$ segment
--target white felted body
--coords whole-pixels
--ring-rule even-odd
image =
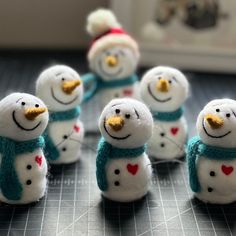
[[[106,168],[107,175],[109,187],[107,191],[101,193],[106,197],[112,200],[122,202],[128,202],[140,199],[147,193],[149,186],[151,178],[152,173],[152,169],[150,161],[145,153],[140,156],[136,158],[126,158],[111,160],[107,163]],[[128,171],[128,165],[132,165],[134,169],[138,165],[137,171],[132,173]],[[120,174],[115,174],[118,173],[118,169]]]
[[[113,99],[104,109],[99,120],[99,128],[104,139],[115,148],[125,149],[128,150],[143,147],[152,135],[153,121],[152,116],[147,107],[142,103],[133,99],[124,98],[122,99]],[[131,157],[121,157],[112,157],[112,159],[107,158],[107,162],[105,166],[106,176],[108,184],[108,189],[102,192],[103,195],[108,198],[115,201],[126,202],[133,201],[141,198],[147,193],[149,186],[152,171],[151,168],[150,162],[145,152],[144,152],[139,155]],[[113,121],[117,122],[118,119],[122,123],[112,123]]]
[[[200,156],[196,158],[197,175],[200,185],[200,192],[194,194],[196,197],[205,202],[221,204],[225,204],[236,201],[236,155],[234,159],[228,160],[226,156],[222,156],[221,160],[209,158],[204,156]],[[202,142],[207,145],[226,149],[231,148],[236,149],[236,101],[229,99],[218,99],[210,102],[205,106],[198,116],[196,125],[198,134]]]
[[[164,122],[156,120],[154,120],[154,123],[153,134],[151,138],[148,143],[148,155],[154,158],[161,159],[171,159],[183,157],[185,153],[185,146],[187,138],[187,126],[186,121],[184,117],[182,117],[179,120],[171,122]]]
[[[49,130],[49,134],[54,144],[60,144],[56,146],[60,153],[60,155],[58,159],[54,161],[50,161],[50,163],[54,164],[69,163],[77,161],[81,155],[81,148],[84,136],[84,128],[82,122],[78,119],[72,119],[74,120],[65,121],[61,121],[49,123],[48,130]]]
[[[23,188],[22,195],[21,199],[17,201],[9,200],[4,197],[0,190],[0,201],[11,204],[26,204],[40,200],[45,194],[47,185],[47,162],[43,153],[42,149],[37,149],[32,153],[27,153],[19,155],[15,159],[15,167],[18,178]],[[31,181],[31,184],[27,184],[27,181]],[[30,165],[32,168],[28,169]]]
[[[201,186],[201,192],[195,194],[197,198],[205,202],[211,203],[224,204],[230,203],[236,201],[236,159],[231,161],[210,160],[205,157],[200,156],[197,162],[197,167],[198,171],[197,171],[199,182]],[[223,172],[222,168],[227,168],[225,169],[233,167],[233,171],[228,175]],[[216,174],[212,177],[210,173],[213,171]]]
[[[100,103],[100,107],[103,109],[112,99],[126,97],[137,99],[139,100],[140,99],[139,92],[139,82],[137,82],[133,85],[129,86],[123,86],[119,88],[105,89],[100,91],[98,95],[99,103]]]

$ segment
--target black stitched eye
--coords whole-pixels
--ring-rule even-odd
[[[130,114],[126,114],[125,116],[128,120],[130,118]]]
[[[230,113],[227,113],[226,116],[227,117],[229,118],[231,116]]]
[[[171,80],[168,81],[171,85],[172,81]]]
[[[159,81],[162,77],[158,77]]]
[[[63,81],[65,81],[65,78],[60,79]]]
[[[39,104],[35,104],[35,107],[38,108],[39,106]]]
[[[118,114],[120,113],[120,109],[116,109],[115,111],[117,115]]]
[[[25,102],[22,102],[21,105],[24,106],[25,104]]]
[[[216,109],[216,112],[220,112],[220,109]]]

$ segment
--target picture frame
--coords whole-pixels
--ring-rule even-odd
[[[180,1],[183,5],[190,1],[196,1],[198,5],[199,0],[111,0],[111,8],[114,12],[121,23],[127,31],[131,33],[138,42],[141,50],[141,59],[140,66],[170,65],[184,70],[203,71],[228,73],[232,73],[236,72],[236,27],[234,27],[236,23],[236,18],[233,13],[236,9],[236,3],[232,0],[200,0],[202,1],[218,2],[217,10],[217,15],[212,14],[210,19],[208,8],[200,14],[199,20],[195,19],[191,15],[186,21],[186,17],[182,11],[167,23],[167,27],[163,24],[155,30],[155,23],[158,27],[157,17],[158,5],[161,1],[176,2]],[[168,37],[163,40],[163,35],[167,32],[173,32],[174,28],[176,37],[178,32],[184,32],[182,39],[177,39]],[[159,15],[166,11],[159,9]],[[172,28],[169,25],[174,24]],[[149,37],[147,36],[149,30]],[[158,31],[160,27],[162,29]]]

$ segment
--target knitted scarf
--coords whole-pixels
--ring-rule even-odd
[[[200,185],[198,179],[196,165],[196,161],[198,157],[203,156],[209,159],[216,160],[231,160],[236,159],[236,148],[224,148],[213,146],[207,145],[201,142],[199,135],[191,139],[188,144],[187,153],[187,157],[189,173],[189,177],[191,189],[195,192],[197,192],[201,191]]]
[[[112,159],[127,158],[135,158],[139,156],[143,153],[144,153],[146,149],[145,145],[143,146],[131,149],[125,149],[117,148],[113,146],[104,140],[104,138],[101,138],[98,145],[98,152],[96,161],[96,165],[97,169],[96,168],[97,184],[101,191],[106,191],[108,187],[105,168],[107,162]]]
[[[180,119],[183,114],[183,108],[181,107],[175,111],[171,112],[160,112],[152,111],[153,118],[157,120],[162,121],[170,122],[175,121],[179,119]]]
[[[49,123],[60,121],[65,121],[73,119],[79,117],[80,113],[80,108],[78,105],[78,107],[71,109],[67,111],[60,112],[56,112],[50,113],[50,116]],[[56,160],[59,158],[60,154],[59,150],[58,149],[51,138],[49,134],[48,128],[47,128],[44,133],[45,142],[46,144],[45,149],[46,157],[49,161],[52,160]]]
[[[2,194],[8,199],[11,200],[20,200],[22,195],[23,188],[18,178],[18,176],[16,172],[14,164],[16,156],[21,154],[33,152],[35,149],[39,148],[43,148],[45,143],[44,138],[41,136],[37,138],[29,141],[26,141],[18,142],[5,137],[0,137],[0,152],[2,155],[2,160],[0,170],[0,186]]]
[[[129,77],[128,77],[121,79],[117,79],[113,78],[112,81],[105,81],[100,77],[98,75],[91,73],[89,73],[84,75],[83,74],[82,78],[84,85],[88,87],[90,83],[94,83],[93,84],[92,88],[85,93],[83,101],[85,102],[89,100],[99,91],[103,89],[109,89],[113,88],[122,87],[130,85],[133,85],[137,80],[138,82],[138,78],[136,74],[134,74]]]

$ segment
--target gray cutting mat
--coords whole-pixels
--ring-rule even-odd
[[[0,236],[9,235],[43,235],[48,236],[59,235],[63,236],[82,235],[140,235],[175,235],[236,235],[236,229],[234,225],[236,218],[236,205],[219,206],[207,205],[193,198],[192,192],[189,188],[185,164],[171,163],[165,163],[154,166],[153,177],[150,192],[143,200],[128,204],[119,204],[102,199],[96,184],[95,173],[95,161],[96,155],[94,151],[100,135],[93,133],[88,133],[84,141],[82,158],[78,163],[69,165],[52,167],[48,191],[46,197],[39,202],[28,206],[17,207],[0,204]],[[83,55],[74,53],[64,54],[51,54],[47,53],[37,54],[9,54],[5,53],[0,56],[0,93],[1,97],[13,90],[30,92],[34,91],[34,79],[41,69],[48,65],[52,58],[56,61],[70,65],[82,72],[86,70],[82,65]],[[190,128],[190,137],[195,134],[195,122],[197,114],[205,103],[210,99],[228,96],[235,99],[236,78],[232,76],[220,75],[209,75],[188,73],[192,87],[192,94],[186,105],[186,114]],[[84,108],[84,118],[87,127],[92,127],[97,122],[92,119],[97,108],[95,102]]]

